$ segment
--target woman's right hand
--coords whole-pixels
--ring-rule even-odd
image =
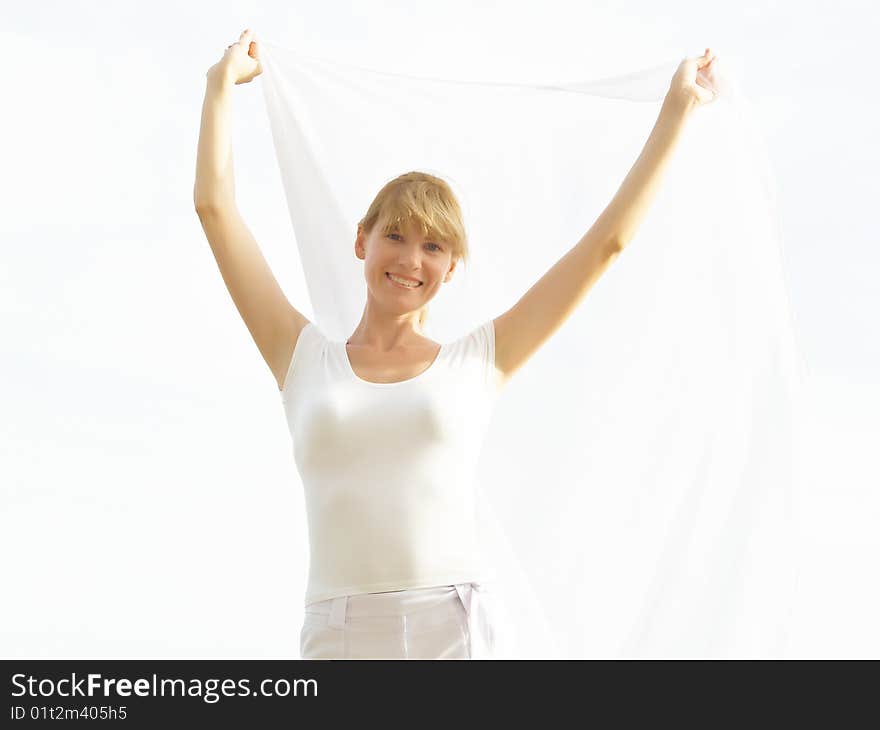
[[[262,69],[259,59],[259,43],[255,41],[254,30],[246,29],[241,35],[238,41],[228,46],[222,59],[208,70],[206,77],[214,75],[231,80],[236,84],[247,83],[261,73]]]

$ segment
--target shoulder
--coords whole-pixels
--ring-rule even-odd
[[[301,361],[319,351],[326,341],[325,335],[315,323],[304,318],[292,331],[288,346],[290,352],[287,361],[288,363],[279,382],[279,392],[283,394],[286,392],[295,372]]]
[[[474,367],[490,388],[497,391],[502,387],[505,382],[502,373],[496,368],[495,345],[495,328],[494,319],[490,318],[473,327],[461,337],[449,345],[451,358],[458,360],[462,364],[468,364]]]

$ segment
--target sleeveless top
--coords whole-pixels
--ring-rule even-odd
[[[338,596],[485,581],[487,575],[477,536],[475,487],[478,458],[499,390],[495,361],[494,322],[490,319],[455,341],[443,345],[429,368],[407,380],[379,384],[360,378],[352,368],[344,342],[330,341],[312,321],[301,330],[280,393],[293,443],[293,456],[304,487],[310,551],[306,605]]]

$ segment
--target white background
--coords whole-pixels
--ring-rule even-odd
[[[880,636],[873,624],[880,607],[877,573],[880,474],[876,462],[880,376],[878,241],[873,215],[878,199],[877,99],[870,89],[876,12],[868,2],[751,2],[720,5],[694,2],[344,2],[41,2],[7,12],[0,42],[9,59],[0,129],[3,264],[0,268],[2,442],[0,446],[0,655],[26,657],[297,657],[308,544],[306,526],[288,518],[302,497],[277,387],[226,291],[191,203],[205,72],[244,28],[308,55],[417,75],[516,81],[574,81],[616,75],[712,49],[739,62],[743,85],[758,114],[777,181],[780,223],[797,335],[808,370],[813,416],[802,423],[801,439],[821,458],[798,480],[796,494],[802,564],[791,641],[793,656],[880,657]],[[293,305],[310,315],[258,79],[235,89],[233,142],[238,205]]]

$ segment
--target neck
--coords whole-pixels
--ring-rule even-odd
[[[346,340],[346,344],[353,344],[373,347],[379,350],[391,350],[398,347],[419,342],[425,338],[420,322],[420,311],[412,312],[402,315],[392,315],[371,310],[367,307],[357,327],[350,337]]]

